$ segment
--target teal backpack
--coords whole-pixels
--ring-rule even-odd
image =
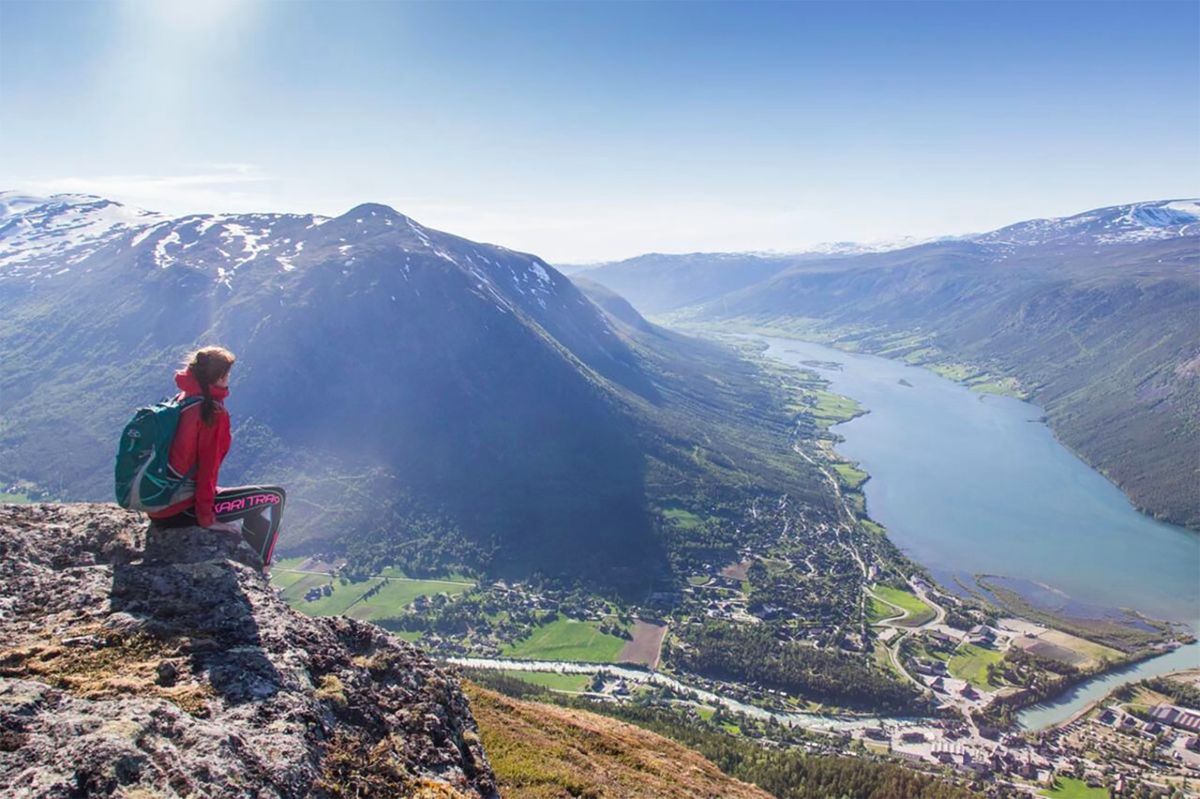
[[[184,476],[177,476],[168,466],[169,452],[181,413],[185,409],[203,401],[203,397],[193,396],[177,401],[173,398],[137,410],[122,432],[115,464],[115,490],[117,502],[123,507],[136,510],[153,511],[167,507],[177,488],[194,473],[195,469]]]

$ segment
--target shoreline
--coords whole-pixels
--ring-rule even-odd
[[[1134,501],[1127,489],[1075,448],[1063,441],[1058,431],[1052,424],[1044,408],[1036,403],[1033,395],[1021,396],[980,390],[966,381],[940,373],[931,367],[931,363],[913,363],[864,349],[855,350],[839,345],[836,340],[824,340],[774,328],[734,325],[727,327],[699,324],[687,324],[676,327],[663,323],[666,327],[696,334],[705,333],[721,335],[746,335],[787,339],[824,346],[853,355],[871,355],[896,363],[923,369],[939,377],[961,385],[980,396],[1002,396],[1028,403],[1037,409],[1041,415],[1035,421],[1044,425],[1056,442],[1088,467],[1118,489],[1134,511],[1156,522],[1167,524],[1186,530],[1200,537],[1200,527],[1195,527],[1163,517]],[[1019,381],[1017,377],[1007,374],[1003,376]]]

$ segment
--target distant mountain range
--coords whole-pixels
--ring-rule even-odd
[[[1093,210],[1070,217],[1026,221],[991,232],[869,253],[771,255],[730,253],[644,256],[580,270],[573,275],[610,287],[642,310],[679,324],[765,330],[810,338],[943,368],[967,381],[1015,380],[1019,390],[1046,409],[1048,421],[1060,439],[1123,488],[1138,506],[1164,519],[1200,529],[1200,200],[1186,199],[1137,203]]]
[[[109,499],[115,436],[133,408],[173,392],[171,373],[188,347],[217,341],[238,353],[230,400],[236,442],[222,473],[222,483],[281,481],[291,489],[282,550],[346,549],[359,562],[384,562],[403,556],[411,568],[458,564],[521,572],[569,573],[640,585],[668,567],[657,533],[655,507],[691,491],[711,498],[747,483],[743,470],[803,498],[806,484],[760,460],[756,448],[786,453],[788,419],[774,413],[753,368],[724,350],[655,328],[617,298],[602,298],[603,309],[540,258],[426,228],[385,205],[363,204],[338,217],[280,214],[162,216],[92,196],[33,197],[6,192],[0,195],[0,392],[0,489],[68,499]],[[732,402],[761,409],[727,436]],[[828,502],[814,477],[808,501]]]

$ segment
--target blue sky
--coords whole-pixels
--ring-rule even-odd
[[[168,212],[272,210],[339,213],[363,201],[385,202],[429,225],[565,262],[622,257],[648,251],[799,249],[818,242],[955,234],[1129,201],[1200,195],[1200,3],[599,3],[593,4],[314,2],[211,0],[204,2],[0,2],[0,185],[38,192],[85,191]]]

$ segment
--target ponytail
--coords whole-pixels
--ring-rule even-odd
[[[199,384],[204,398],[201,404],[201,420],[204,425],[208,426],[214,423],[217,402],[211,395],[210,386],[224,377],[237,359],[231,352],[221,347],[211,346],[199,349],[190,354],[185,366]]]

